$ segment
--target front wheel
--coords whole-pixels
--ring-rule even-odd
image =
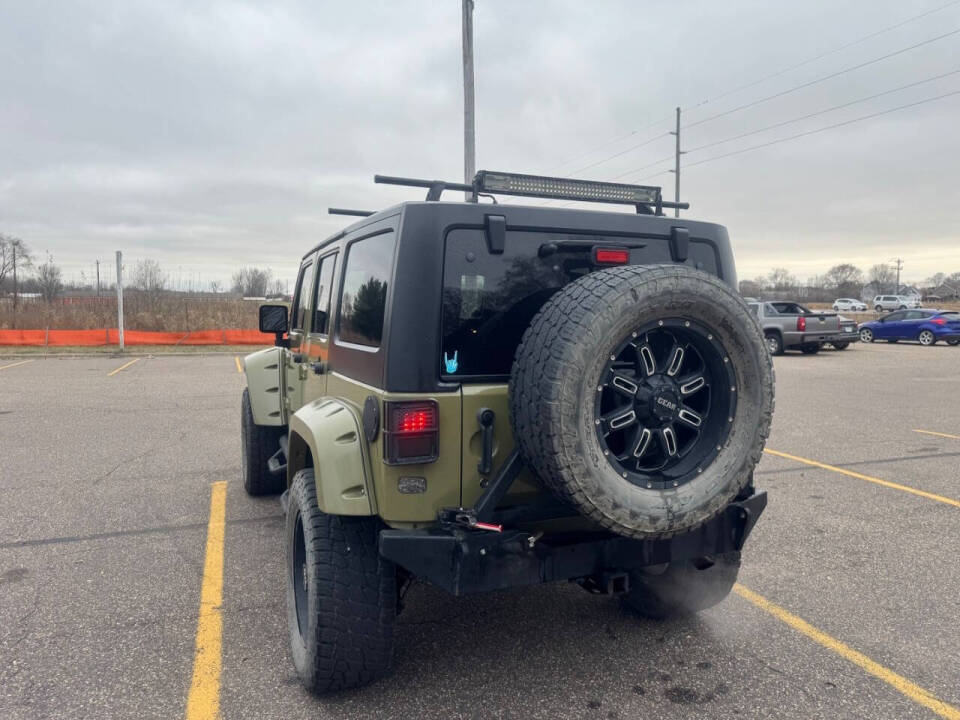
[[[862,328],[859,332],[861,342],[868,343],[874,342],[874,335],[873,331],[868,328]]]
[[[918,340],[921,345],[927,346],[931,346],[935,344],[937,340],[935,336],[932,331],[928,330],[922,330],[918,336]]]
[[[245,388],[242,395],[241,408],[241,469],[243,485],[247,493],[254,496],[274,494],[281,492],[284,488],[286,479],[283,473],[274,475],[269,471],[268,462],[270,458],[280,447],[280,439],[285,431],[280,427],[256,425],[254,421],[249,393],[249,389]]]
[[[304,469],[295,474],[290,490],[290,501],[286,519],[286,589],[288,625],[294,664],[304,686],[317,695],[365,685],[388,673],[392,663],[394,622],[397,612],[396,566],[379,555],[378,544],[380,525],[375,518],[329,515],[319,511],[313,469]]]
[[[875,310],[877,313],[881,313],[883,309],[881,305],[880,306],[879,304],[875,306]]]
[[[736,582],[740,565],[740,552],[732,552],[669,565],[659,574],[652,569],[641,569],[630,574],[630,590],[624,598],[624,605],[645,617],[659,620],[690,615],[715,606],[727,597]]]
[[[951,346],[955,346],[959,344],[960,344],[960,338],[953,338],[946,340],[946,343]]]

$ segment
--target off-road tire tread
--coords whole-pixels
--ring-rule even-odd
[[[315,652],[307,654],[308,665],[297,669],[306,688],[317,694],[324,694],[366,685],[388,674],[393,661],[394,624],[397,612],[396,566],[380,556],[378,548],[379,532],[383,526],[378,518],[330,515],[319,510],[313,470],[309,468],[296,473],[290,489],[290,509],[299,508],[306,536],[307,561],[312,588],[319,594],[313,636],[307,641],[314,644]],[[296,610],[292,608],[294,625]]]
[[[670,538],[678,533],[691,531],[707,522],[732,500],[749,480],[753,468],[759,463],[770,429],[774,406],[772,391],[769,406],[763,410],[757,428],[759,440],[742,460],[740,473],[742,484],[716,496],[700,522],[682,529],[659,532],[631,531],[609,517],[572,483],[562,481],[563,473],[569,470],[557,464],[561,453],[563,427],[545,422],[544,414],[539,408],[541,401],[556,403],[563,384],[563,367],[568,350],[589,335],[590,327],[597,312],[609,306],[609,298],[623,291],[624,280],[636,285],[647,283],[670,285],[680,272],[694,272],[701,277],[703,294],[723,293],[743,302],[730,288],[716,277],[684,267],[667,265],[645,266],[633,265],[593,272],[568,285],[549,300],[532,320],[517,349],[509,383],[510,417],[521,455],[544,485],[596,523],[619,534],[640,538]],[[755,315],[744,304],[743,313],[752,320],[756,331],[756,340],[763,350],[758,361],[766,364],[772,384],[774,377],[773,363],[763,338],[763,331]]]
[[[256,496],[278,494],[285,488],[286,478],[283,473],[276,475],[269,473],[268,460],[279,448],[279,441],[285,432],[283,427],[255,425],[248,388],[243,388],[241,410],[242,415],[241,426],[242,439],[247,457],[247,465],[242,478],[244,488],[249,495]]]

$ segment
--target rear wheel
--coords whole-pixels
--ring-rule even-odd
[[[835,350],[842,351],[848,348],[850,344],[849,342],[834,342],[832,344]]]
[[[280,448],[279,442],[284,433],[283,427],[257,425],[254,421],[249,393],[249,389],[245,388],[242,395],[241,408],[241,469],[244,488],[248,494],[256,496],[280,493],[284,489],[286,479],[283,473],[275,475],[270,473],[267,460]]]
[[[806,354],[811,355],[819,353],[821,346],[819,343],[809,343],[804,345],[800,347],[802,353]]]
[[[756,317],[734,291],[715,277],[681,266],[627,266],[593,272],[564,287],[545,304],[528,328],[517,351],[510,382],[511,417],[522,456],[543,483],[587,517],[618,534],[640,538],[665,537],[697,527],[718,514],[748,482],[769,430],[773,404],[773,367]]]
[[[868,328],[862,328],[859,332],[861,342],[868,343],[873,343],[875,338],[872,330]]]
[[[780,335],[776,333],[767,333],[765,336],[765,341],[768,351],[771,355],[782,355],[784,351]]]
[[[624,604],[641,615],[653,619],[665,619],[693,614],[714,606],[727,597],[736,581],[740,565],[740,552],[732,552],[669,565],[658,573],[652,569],[643,569],[630,574],[630,590],[624,598]]]
[[[294,664],[304,686],[314,693],[320,694],[362,686],[388,673],[392,663],[393,628],[397,610],[396,566],[381,557],[378,550],[380,524],[375,518],[328,515],[318,509],[313,469],[297,472],[290,489],[290,501],[286,519],[286,588],[288,624]]]
[[[928,346],[934,345],[938,340],[931,330],[922,330],[919,334],[917,338],[921,345]]]

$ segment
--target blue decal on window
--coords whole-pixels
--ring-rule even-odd
[[[445,350],[444,355],[444,360],[446,371],[447,373],[451,374],[456,372],[459,366],[458,359],[458,351],[455,351],[452,358],[448,357],[448,356]]]

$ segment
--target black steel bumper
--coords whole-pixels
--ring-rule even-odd
[[[417,576],[445,589],[456,596],[561,580],[594,578],[599,583],[605,577],[643,567],[698,558],[740,550],[767,503],[766,492],[761,492],[727,506],[724,512],[696,530],[666,539],[636,540],[606,533],[548,536],[540,539],[526,531],[504,529],[501,533],[466,527],[449,526],[427,530],[387,530],[380,532],[379,553]]]

